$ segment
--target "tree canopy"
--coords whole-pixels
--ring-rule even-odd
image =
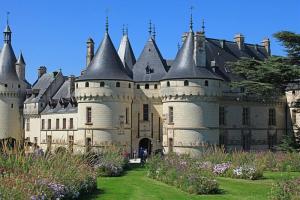
[[[268,95],[276,96],[284,94],[285,86],[291,81],[300,77],[300,35],[291,32],[283,31],[274,34],[275,39],[276,38],[281,42],[288,54],[287,57],[271,56],[266,59],[262,61],[249,58],[243,58],[235,62],[230,62],[229,64],[233,73],[240,76],[244,79],[241,81],[232,82],[232,87],[241,87],[245,88],[245,94],[252,94],[264,96],[270,96]]]

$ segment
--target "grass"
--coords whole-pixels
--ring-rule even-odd
[[[247,180],[226,178],[218,178],[218,181],[223,192],[222,194],[214,195],[193,195],[183,192],[176,188],[146,177],[146,169],[142,168],[137,168],[127,172],[127,174],[121,177],[111,177],[99,178],[97,183],[98,191],[91,195],[83,197],[83,199],[89,199],[98,200],[96,199],[107,200],[115,199],[122,200],[199,200],[197,199],[204,200],[218,199],[242,200],[240,199],[251,200],[268,199],[268,194],[270,191],[272,184],[275,180],[279,180],[283,178],[287,178],[300,177],[300,172],[294,172],[290,173],[286,172],[268,172],[264,173],[264,179],[262,180],[251,181]]]

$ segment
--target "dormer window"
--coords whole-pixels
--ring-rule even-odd
[[[120,82],[116,82],[116,87],[120,87]]]
[[[85,82],[85,87],[89,87],[89,82]]]
[[[189,81],[187,80],[184,81],[184,86],[189,86]]]
[[[146,73],[147,74],[149,74],[154,73],[154,69],[150,68],[150,66],[148,64],[146,68],[145,67]]]
[[[167,87],[170,87],[170,83],[171,82],[167,81]]]

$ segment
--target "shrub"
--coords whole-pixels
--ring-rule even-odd
[[[66,152],[59,152],[56,154],[49,154],[45,157],[26,156],[22,153],[0,157],[0,167],[1,171],[0,182],[0,199],[59,199],[77,199],[80,194],[89,192],[95,189],[96,185],[96,176],[92,169],[87,163],[83,156],[72,155]]]
[[[295,179],[297,180],[292,180],[282,181],[278,182],[272,186],[271,192],[269,196],[269,199],[274,200],[299,200],[300,198],[300,179]]]
[[[215,181],[215,176],[210,169],[202,168],[198,167],[200,163],[186,155],[169,154],[168,156],[162,157],[158,155],[150,158],[147,162],[148,176],[152,178],[177,187],[181,189],[190,193],[199,194],[210,194],[219,192],[219,186],[216,180]]]
[[[94,169],[97,171],[97,175],[100,176],[106,176],[110,177],[115,176],[121,176],[124,171],[124,170],[127,166],[128,162],[128,158],[126,154],[121,148],[118,148],[113,146],[105,149],[101,151],[101,153],[94,154],[91,156]]]

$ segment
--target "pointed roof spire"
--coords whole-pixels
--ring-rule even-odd
[[[156,33],[155,24],[153,24],[153,35],[152,36],[155,41]]]
[[[180,49],[180,43],[178,41],[177,46],[179,52]]]
[[[21,51],[17,61],[16,64],[21,65],[26,65],[26,64],[23,57],[22,51]]]
[[[194,7],[192,5],[190,8],[191,12],[190,17],[190,30],[192,33],[193,29],[193,11]]]
[[[128,37],[128,23],[126,26],[125,32]]]
[[[132,80],[125,69],[115,48],[108,33],[105,33],[104,37],[93,59],[82,76],[79,79],[79,81],[88,80],[123,80],[130,81]]]
[[[125,31],[125,35],[122,37],[118,51],[118,54],[126,70],[131,77],[132,77],[132,70],[134,63],[135,65],[136,60],[130,43],[128,36]]]
[[[202,30],[202,33],[205,34],[205,21],[206,20],[202,19],[202,28],[201,26]]]
[[[123,23],[122,32],[123,37],[125,34],[125,25]]]
[[[152,36],[152,23],[150,19],[149,24],[149,31],[148,31],[150,36]]]

